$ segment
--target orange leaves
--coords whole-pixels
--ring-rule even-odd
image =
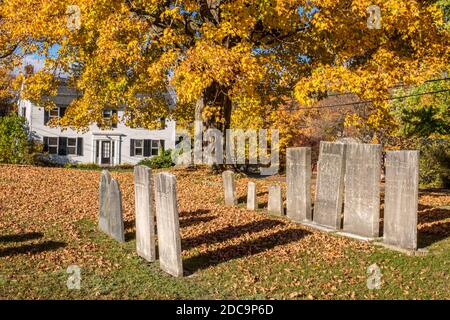
[[[111,285],[115,288],[108,298],[129,298],[131,293],[140,292],[139,297],[149,299],[162,296],[151,287],[165,291],[165,298],[178,298],[191,297],[178,286],[185,285],[190,293],[198,283],[209,289],[196,298],[276,298],[280,299],[399,298],[398,287],[413,297],[439,296],[445,298],[444,286],[448,276],[445,272],[447,252],[433,251],[427,258],[409,257],[379,249],[369,244],[327,234],[292,223],[286,219],[269,217],[263,209],[255,212],[246,210],[244,205],[248,181],[256,182],[259,202],[265,209],[267,202],[267,186],[277,181],[285,188],[283,177],[277,176],[265,179],[253,179],[240,175],[236,181],[239,207],[224,207],[223,202],[222,178],[203,168],[189,171],[176,169],[171,170],[176,175],[183,262],[188,272],[195,272],[193,276],[178,280],[169,295],[165,288],[170,287],[172,278],[158,274],[157,264],[147,264],[136,258],[134,238],[134,196],[132,172],[111,172],[121,185],[127,242],[122,245],[110,240],[97,230],[98,194],[99,171],[2,165],[0,169],[0,259],[2,270],[0,277],[0,297],[17,298],[17,292],[23,291],[23,298],[42,298],[53,297],[50,288],[56,288],[59,298],[70,298],[65,288],[65,277],[40,282],[33,275],[60,273],[65,276],[65,269],[72,263],[82,267],[82,298],[96,298]],[[450,195],[440,191],[419,193],[419,234],[442,239],[448,236]],[[383,271],[383,287],[373,293],[366,289],[367,267],[375,261]],[[127,277],[136,272],[136,280]],[[39,285],[41,290],[31,290]]]

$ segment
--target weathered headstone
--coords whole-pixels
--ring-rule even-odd
[[[161,173],[156,175],[155,193],[157,226],[159,255],[160,265],[164,271],[176,277],[180,277],[183,276],[183,270],[181,254],[181,244],[179,224],[179,217],[177,205],[176,186],[176,179],[174,175],[167,173]]]
[[[257,201],[256,184],[253,182],[248,182],[247,204],[247,209],[250,210],[256,210],[257,208]]]
[[[287,216],[292,220],[298,222],[312,220],[311,201],[311,148],[307,147],[303,147],[301,148],[288,148],[287,151],[286,172],[287,192],[287,200],[286,204],[287,210]]]
[[[384,218],[384,238],[383,242],[406,249],[417,250],[418,192],[419,156],[419,151],[388,151],[386,155],[385,195]]]
[[[381,145],[369,144],[348,144],[346,148],[345,190],[344,201],[344,216],[343,231],[363,237],[372,238],[379,237],[380,221],[380,187],[381,165],[381,154],[382,150]]]
[[[108,206],[110,218],[109,223],[109,233],[111,237],[120,242],[125,242],[124,231],[124,224],[122,210],[122,200],[120,188],[118,182],[114,179],[112,179],[110,185],[108,199],[109,197]]]
[[[271,185],[270,187],[269,185],[268,204],[268,212],[275,215],[283,215],[283,204],[282,199],[281,186],[279,185]]]
[[[135,204],[136,236],[136,249],[139,256],[150,262],[156,261],[155,242],[155,215],[152,206],[152,176],[151,169],[145,166],[135,166],[134,171]]]
[[[341,143],[321,142],[318,165],[317,184],[313,218],[314,222],[323,226],[336,230],[340,229],[341,225],[341,219],[343,196],[344,183],[345,165],[345,159],[346,145]]]
[[[98,226],[100,230],[108,234],[109,234],[109,215],[108,202],[109,188],[112,178],[107,170],[103,170],[101,174],[99,188],[99,217]]]
[[[237,204],[236,190],[234,174],[232,171],[224,171],[222,174],[223,179],[224,191],[225,205],[230,206],[238,205]]]

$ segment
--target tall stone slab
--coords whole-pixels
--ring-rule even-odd
[[[417,250],[418,194],[419,168],[419,151],[388,151],[386,155],[385,196],[384,219],[384,238],[383,242],[392,245],[405,249],[413,250]]]
[[[256,210],[258,205],[257,206],[257,201],[256,184],[253,182],[248,182],[247,202],[247,209],[250,210]]]
[[[316,194],[314,208],[313,221],[318,224],[336,230],[340,229],[344,186],[345,164],[346,145],[341,143],[321,142],[320,147],[318,166]]]
[[[112,179],[110,184],[108,197],[109,199],[108,203],[110,219],[109,220],[109,233],[112,238],[120,242],[125,242],[124,231],[124,224],[122,210],[122,200],[120,188],[118,182],[114,179]]]
[[[160,264],[161,269],[175,277],[183,277],[183,270],[181,254],[181,244],[179,222],[179,217],[177,205],[176,186],[176,179],[174,175],[167,173],[161,173],[156,175],[155,191],[157,227],[159,256]]]
[[[136,236],[136,249],[139,256],[150,262],[156,261],[155,236],[155,216],[152,205],[152,176],[151,169],[145,166],[135,166],[134,171],[135,206]]]
[[[109,212],[108,205],[109,187],[112,179],[110,174],[107,170],[103,170],[101,174],[99,188],[99,218],[98,225],[99,229],[105,233],[109,234]]]
[[[311,200],[311,148],[307,147],[300,148],[287,148],[286,172],[287,192],[287,200],[286,204],[287,208],[287,217],[296,222],[308,221],[312,221]]]
[[[345,232],[368,238],[374,238],[379,237],[380,221],[380,187],[381,165],[381,156],[382,150],[381,145],[371,144],[348,144],[346,152],[344,210],[344,217],[343,230]]]
[[[282,195],[281,190],[281,186],[279,185],[271,185],[270,187],[269,185],[268,204],[268,212],[272,214],[281,216],[284,214],[283,209]]]
[[[222,173],[224,189],[224,193],[225,205],[229,206],[233,206],[237,205],[236,188],[235,183],[234,172],[229,170]]]

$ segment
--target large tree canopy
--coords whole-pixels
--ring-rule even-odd
[[[224,129],[233,124],[250,127],[263,125],[269,112],[273,111],[282,100],[293,92],[301,104],[308,105],[331,91],[356,93],[360,98],[375,100],[374,106],[367,121],[375,125],[389,114],[383,101],[389,95],[389,88],[396,84],[416,84],[432,77],[445,69],[449,61],[449,35],[443,9],[437,1],[421,0],[216,0],[204,1],[182,0],[170,1],[151,0],[0,0],[0,58],[20,48],[20,54],[38,52],[46,57],[46,69],[27,79],[26,96],[37,101],[41,95],[54,93],[56,83],[52,75],[56,69],[65,71],[82,94],[69,108],[60,124],[83,128],[93,121],[101,123],[102,109],[126,105],[126,119],[130,125],[149,127],[157,125],[160,117],[173,117],[179,121],[190,121],[201,115],[208,125]],[[368,7],[374,3],[381,8],[381,29],[371,29],[367,27]],[[67,23],[67,8],[70,4],[80,7],[80,28],[68,28]],[[169,86],[176,91],[177,106],[173,111],[168,108],[163,95]],[[49,51],[56,44],[59,48],[58,55],[51,55]]]

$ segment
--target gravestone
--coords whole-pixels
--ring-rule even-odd
[[[230,206],[232,206],[237,205],[236,188],[235,183],[234,172],[230,171],[224,171],[222,174],[223,179],[224,191],[225,205]]]
[[[108,204],[109,186],[111,182],[111,176],[107,170],[103,170],[101,174],[99,188],[99,218],[98,225],[99,229],[105,233],[109,234],[109,213]]]
[[[250,210],[256,210],[257,208],[257,201],[256,184],[253,182],[248,182],[247,204],[247,209]]]
[[[313,221],[318,224],[334,230],[340,229],[341,225],[341,219],[343,196],[344,183],[345,165],[345,159],[346,145],[341,143],[321,142],[319,155],[317,181],[316,194],[314,208]]]
[[[120,242],[125,242],[124,231],[124,224],[122,212],[122,201],[120,189],[118,182],[114,179],[112,179],[109,188],[108,199],[109,221],[109,233],[112,238]]]
[[[388,151],[386,155],[385,196],[384,219],[384,238],[383,242],[392,245],[405,249],[413,250],[417,250],[418,193],[419,167],[419,151]]]
[[[179,222],[179,217],[177,205],[176,186],[176,179],[174,175],[167,173],[161,173],[156,175],[156,181],[155,186],[156,192],[156,213],[157,223],[158,243],[160,266],[162,270],[176,277],[183,277],[183,270],[181,254],[181,244]]]
[[[307,147],[300,148],[288,148],[287,151],[286,172],[287,192],[287,200],[286,204],[287,210],[287,216],[292,220],[297,222],[308,221],[312,221],[311,200],[311,148]]]
[[[345,175],[344,216],[343,230],[345,232],[368,238],[374,238],[379,237],[380,221],[380,187],[381,165],[381,154],[382,150],[381,145],[371,144],[348,144],[346,148]]]
[[[134,171],[135,204],[136,237],[136,249],[139,256],[150,262],[156,261],[155,242],[155,216],[152,205],[152,176],[151,169],[145,166],[135,166]]]
[[[275,215],[279,215],[279,216],[283,215],[283,204],[282,199],[281,186],[279,185],[271,185],[270,187],[269,185],[268,204],[268,212]]]

